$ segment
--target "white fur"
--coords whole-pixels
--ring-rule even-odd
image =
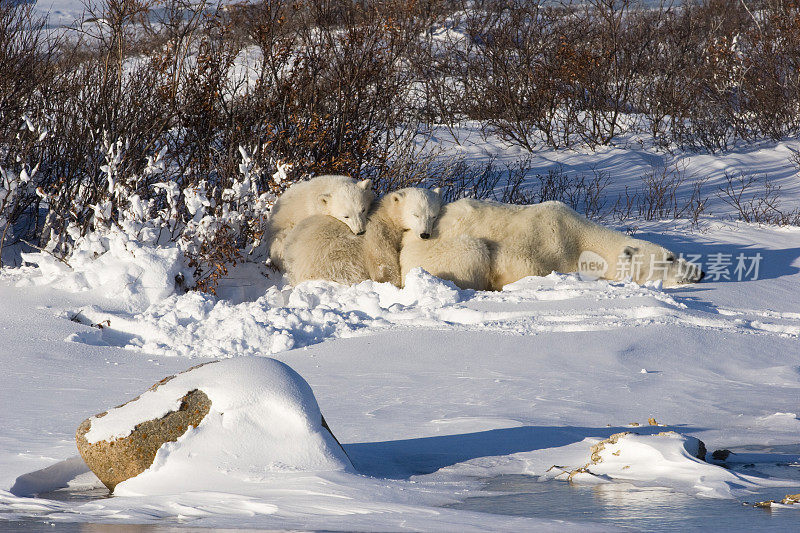
[[[374,196],[371,190],[371,180],[356,181],[348,176],[334,175],[324,175],[293,184],[280,196],[273,207],[266,232],[267,241],[270,246],[270,257],[277,268],[284,269],[284,250],[286,236],[296,225],[306,218],[316,215],[327,215],[339,220],[349,228],[352,234],[364,233],[366,226],[366,217]]]
[[[637,272],[629,266],[633,260],[641,265],[637,275],[632,275],[634,282],[643,283],[649,279],[662,280],[665,286],[698,281],[703,276],[699,268],[679,258],[668,250],[651,242],[635,239],[592,222],[560,202],[548,202],[527,206],[463,199],[444,206],[431,239],[424,241],[404,241],[400,259],[402,276],[415,267],[422,267],[432,274],[452,281],[464,288],[499,290],[505,285],[531,275],[543,276],[553,271],[578,272],[578,260],[582,252],[590,251],[600,256],[609,266],[602,278],[621,279]]]
[[[390,282],[399,286],[401,282],[399,259],[400,248],[404,235],[411,240],[421,240],[431,233],[441,205],[439,189],[432,191],[416,188],[407,188],[390,193],[377,202],[369,214],[364,236],[354,235],[342,222],[329,216],[319,215],[307,218],[294,227],[286,236],[285,257],[286,270],[293,284],[312,279],[322,279],[348,284],[356,283],[369,279],[381,282]]]

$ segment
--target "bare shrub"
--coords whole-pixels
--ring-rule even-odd
[[[659,32],[660,43],[650,69],[645,75],[644,108],[653,122],[651,129],[656,136],[660,131],[662,122],[666,118],[670,126],[665,130],[677,144],[694,148],[700,147],[712,150],[724,150],[729,146],[739,129],[737,105],[739,78],[742,71],[735,43],[739,31],[749,25],[749,19],[735,0],[709,0],[671,11]]]
[[[738,219],[750,223],[758,223],[782,225],[800,225],[800,207],[787,211],[781,209],[781,187],[773,183],[767,175],[747,174],[741,173],[737,175],[725,173],[726,183],[719,187],[718,197],[736,210]]]
[[[612,218],[619,222],[625,222],[635,217],[648,221],[666,219],[688,219],[696,227],[707,208],[708,197],[703,192],[709,178],[699,178],[687,176],[684,168],[677,165],[672,167],[666,166],[655,166],[641,177],[641,185],[637,187],[626,186],[624,192],[619,194],[610,214]],[[688,187],[689,191],[688,196],[684,190]]]
[[[665,13],[662,9],[651,10],[643,8],[631,0],[590,0],[584,4],[581,14],[583,21],[580,35],[572,35],[574,45],[588,60],[576,93],[577,103],[576,107],[585,119],[579,122],[585,126],[580,131],[582,139],[590,146],[609,144],[625,126],[621,121],[622,115],[633,111],[633,103],[643,73],[651,59],[653,50],[656,45],[657,30]]]
[[[639,205],[639,215],[646,220],[655,220],[669,217],[678,212],[678,203],[677,194],[678,190],[685,180],[685,174],[679,169],[674,170],[665,166],[660,168],[654,168],[642,176],[642,190],[641,201]]]
[[[751,24],[749,31],[741,32],[741,43],[736,43],[742,66],[741,99],[741,111],[746,131],[738,132],[744,137],[752,130],[758,134],[776,140],[788,135],[796,134],[800,126],[798,113],[800,109],[800,13],[800,6],[795,2],[785,2],[774,0],[767,0],[757,7],[758,16],[751,12]]]
[[[575,44],[585,32],[585,20],[574,16],[573,9],[548,6],[535,2],[509,2],[489,0],[475,3],[460,22],[468,38],[465,44],[458,42],[450,59],[453,64],[463,64],[459,85],[464,97],[452,99],[467,117],[482,121],[505,140],[531,151],[540,141],[556,148],[570,146],[577,140],[577,134],[582,126],[576,109],[578,96],[582,92],[581,80],[585,79],[592,58]]]
[[[750,9],[741,0],[707,0],[697,3],[688,3],[679,9],[670,10],[662,20],[658,35],[658,46],[643,73],[643,87],[638,105],[649,121],[651,133],[662,143],[668,138],[683,146],[725,150],[738,139],[751,140],[761,137],[776,139],[798,132],[798,83],[800,39],[797,22],[800,16],[800,6],[792,2],[763,1]]]
[[[419,36],[438,11],[403,2],[287,2],[268,0],[252,5],[215,6],[183,0],[168,0],[157,5],[147,0],[105,0],[94,6],[75,37],[59,48],[43,46],[42,25],[31,17],[29,8],[0,4],[1,64],[9,75],[0,82],[0,153],[4,185],[27,180],[13,195],[1,194],[4,243],[23,206],[33,212],[40,203],[48,207],[41,223],[33,217],[38,246],[64,258],[77,238],[91,231],[120,224],[133,196],[151,216],[169,211],[170,225],[159,237],[176,242],[192,241],[187,253],[196,268],[200,288],[212,288],[224,259],[235,261],[242,250],[255,248],[265,212],[253,209],[255,199],[282,191],[295,180],[319,173],[334,172],[372,177],[380,190],[406,180],[396,155],[415,148],[416,110],[409,103],[414,71],[408,66]],[[201,225],[188,206],[199,193],[203,198],[203,216],[216,219]],[[248,199],[230,203],[225,194],[246,190]],[[254,67],[242,74],[245,59]]]
[[[434,177],[423,183],[444,188],[444,201],[451,201],[461,198],[470,198],[522,205],[534,204],[549,201],[560,201],[591,219],[602,219],[606,213],[606,200],[605,189],[611,179],[606,172],[594,171],[589,175],[577,173],[570,175],[560,166],[549,170],[544,174],[534,174],[532,159],[527,159],[500,165],[492,158],[482,164],[471,165],[463,159],[442,159],[431,161],[427,173]]]
[[[592,146],[610,143],[621,132],[631,129],[649,132],[658,144],[726,151],[734,142],[765,137],[775,139],[798,132],[800,112],[800,6],[793,2],[765,0],[750,7],[740,0],[705,0],[652,7],[630,0],[599,0],[561,4],[516,1],[486,0],[461,4],[461,13],[446,20],[451,37],[437,41],[431,69],[425,71],[428,116],[441,118],[452,125],[459,115],[482,121],[489,131],[530,151],[541,142],[558,149],[579,142]]]
[[[559,166],[543,174],[535,174],[534,179],[535,186],[531,198],[535,202],[560,201],[591,219],[598,219],[603,218],[606,201],[604,191],[610,180],[609,174],[594,169],[590,175],[579,173],[569,174],[564,171],[563,167]]]
[[[558,112],[563,102],[556,88],[557,79],[550,70],[558,68],[548,64],[546,58],[547,38],[546,31],[549,24],[554,22],[545,9],[535,2],[489,2],[480,2],[468,14],[463,22],[469,37],[463,86],[466,98],[464,112],[472,118],[484,121],[504,139],[530,150],[537,144],[537,140],[543,136],[553,145],[557,145],[556,133]]]
[[[636,209],[639,196],[636,190],[627,185],[626,185],[623,193],[618,194],[615,204],[611,209],[611,217],[618,222],[624,222],[632,219]]]
[[[709,178],[694,178],[691,183],[691,193],[688,200],[683,206],[676,218],[680,217],[689,219],[693,226],[698,226],[701,217],[707,212],[708,197],[703,190],[707,183]]]
[[[795,169],[796,171],[800,172],[800,152],[793,150],[792,151],[792,155],[789,156],[789,161]]]
[[[279,0],[266,0],[257,4],[240,6],[233,10],[232,20],[242,20],[250,53],[257,57],[257,78],[253,86],[231,98],[227,107],[232,123],[219,129],[231,147],[246,143],[252,147],[253,157],[264,168],[277,161],[292,162],[291,180],[265,184],[278,194],[295,179],[322,173],[342,173],[372,178],[377,189],[384,190],[399,180],[397,160],[404,160],[404,153],[416,150],[414,135],[421,129],[416,109],[410,104],[415,72],[411,65],[412,54],[419,50],[418,36],[426,30],[436,12],[428,13],[418,5],[401,2],[300,2],[291,5]]]
[[[503,176],[502,171],[498,169],[494,157],[481,164],[471,164],[462,158],[450,158],[452,159],[441,160],[431,165],[429,173],[431,177],[428,182],[432,186],[443,188],[442,197],[443,201],[450,202],[462,198],[472,198],[481,200],[496,199],[497,189]]]

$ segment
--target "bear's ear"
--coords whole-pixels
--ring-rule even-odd
[[[327,205],[329,198],[330,200],[331,195],[326,193],[327,194],[321,194],[318,196],[318,200],[324,205]]]
[[[438,195],[436,196],[441,196],[442,189],[439,187],[437,187],[432,190],[434,194]]]
[[[370,189],[372,183],[371,179],[365,179],[363,180],[358,182],[357,185],[362,189],[366,190]]]
[[[640,248],[630,246],[626,246],[623,251],[623,254],[629,258],[633,257],[639,249]]]

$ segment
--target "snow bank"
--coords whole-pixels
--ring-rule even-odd
[[[165,444],[158,452],[152,466],[141,474],[118,485],[114,494],[149,494],[190,490],[215,489],[232,477],[240,480],[271,475],[275,473],[305,471],[352,471],[351,463],[329,431],[322,427],[320,410],[310,387],[302,377],[284,363],[268,358],[239,358],[206,364],[177,375],[154,390],[148,390],[137,399],[110,411],[104,416],[91,418],[91,429],[85,436],[90,443],[126,437],[139,423],[162,417],[171,411],[177,410],[184,395],[195,389],[203,391],[211,401],[210,411],[196,429],[191,429],[175,442]]]
[[[232,302],[197,293],[169,296],[143,311],[114,312],[119,307],[93,293],[71,296],[48,287],[8,288],[6,282],[41,273],[31,268],[0,272],[1,319],[10,342],[0,343],[0,356],[8,369],[0,378],[0,403],[8,406],[0,455],[0,490],[18,481],[20,493],[38,492],[64,485],[82,471],[69,461],[50,469],[53,459],[74,456],[72,433],[81,413],[97,412],[121,394],[133,396],[159,377],[188,366],[182,359],[108,349],[109,345],[141,350],[146,344],[166,355],[231,357],[265,353],[286,345],[311,347],[281,353],[280,357],[307,378],[355,464],[374,478],[343,472],[243,471],[236,457],[224,457],[236,468],[230,477],[212,470],[214,489],[163,494],[171,488],[152,471],[159,495],[105,498],[72,491],[78,499],[22,498],[0,491],[0,516],[55,521],[154,523],[214,527],[341,530],[532,530],[537,521],[436,508],[480,492],[474,479],[509,474],[540,476],[555,464],[569,471],[588,464],[591,446],[651,415],[714,446],[735,450],[727,462],[732,469],[771,477],[795,477],[797,422],[798,249],[796,232],[724,225],[709,233],[671,233],[656,223],[645,226],[680,250],[734,253],[759,249],[765,253],[763,280],[743,283],[709,281],[668,291],[622,283],[592,282],[561,274],[523,280],[497,293],[458,291],[419,271],[404,290],[371,282],[351,287],[320,283],[289,287],[245,286]],[[729,476],[716,495],[763,482],[711,469],[675,448],[677,459],[644,459],[651,450],[630,451],[630,459],[610,474],[591,478],[606,483],[638,471],[641,480],[608,484],[614,498],[621,494],[625,525],[627,489],[631,485],[676,487],[682,495],[712,492],[694,488],[693,479],[706,487],[717,475]],[[200,427],[163,452],[180,463],[183,446],[196,442]],[[67,321],[84,305],[87,322],[112,321],[101,329]],[[793,489],[761,495],[732,495],[748,502],[797,491]],[[684,477],[653,472],[657,463]],[[625,439],[619,455],[607,459],[626,460]],[[657,432],[663,429],[643,426],[636,432]],[[565,525],[548,523],[539,528],[563,529]],[[745,446],[760,451],[749,455],[738,448]],[[353,335],[361,338],[323,341]]]

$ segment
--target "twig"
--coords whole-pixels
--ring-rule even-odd
[[[740,0],[740,2],[742,6],[746,11],[752,19],[756,26],[760,34],[764,35],[761,26],[756,18],[746,4],[744,0]]]
[[[44,249],[25,240],[20,238],[20,241],[29,246],[40,251],[41,252],[46,253],[68,266],[70,269],[75,270],[64,258],[59,257],[51,251]]]
[[[2,256],[2,252],[4,245],[7,232],[8,229],[11,223],[11,222],[10,218],[7,222],[3,231],[2,237],[0,237],[0,267],[1,269],[3,265]]]

